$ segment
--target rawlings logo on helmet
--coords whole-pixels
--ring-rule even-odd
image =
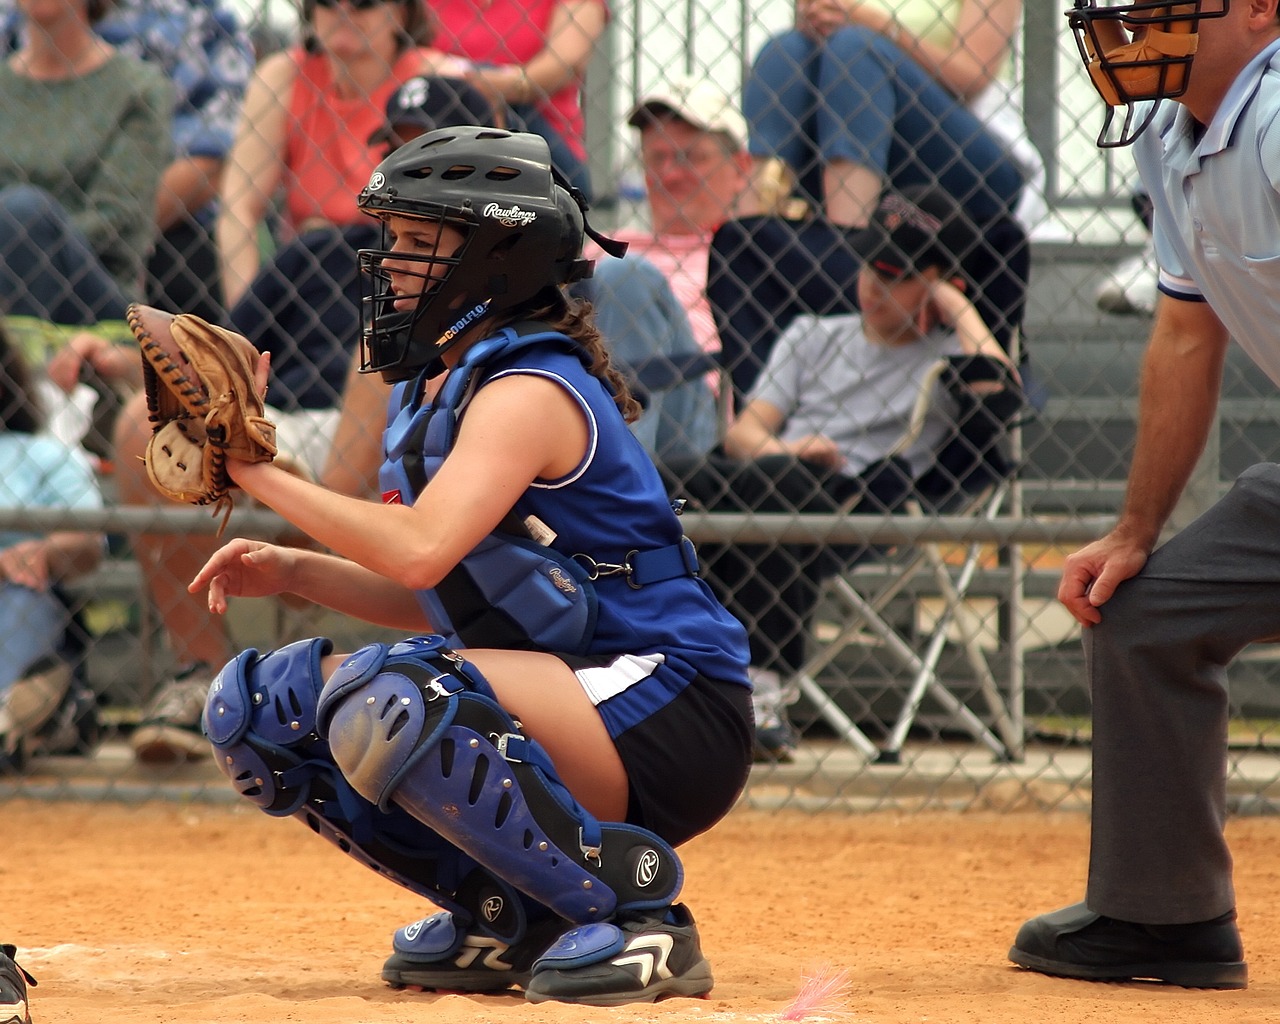
[[[368,191],[375,191],[382,188],[385,184],[386,179],[382,171],[375,170],[367,186]]]
[[[536,221],[538,214],[533,211],[521,210],[518,205],[504,207],[494,201],[483,207],[483,215],[496,220],[505,227],[525,227]]]

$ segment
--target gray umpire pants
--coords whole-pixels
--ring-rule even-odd
[[[1228,700],[1226,667],[1248,643],[1280,638],[1280,465],[1263,463],[1244,472],[1224,499],[1153,553],[1141,574],[1122,584],[1101,610],[1103,622],[1084,631],[1084,643],[1093,704],[1093,817],[1087,905],[1094,912],[1119,919],[1150,924],[1190,923],[1214,918],[1235,906],[1231,858],[1225,839]]]

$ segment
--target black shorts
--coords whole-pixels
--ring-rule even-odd
[[[749,689],[739,684],[719,682],[698,676],[673,701],[617,738],[616,745],[630,780],[629,822],[647,828],[675,846],[708,829],[732,807],[745,785],[751,767],[754,725]]]

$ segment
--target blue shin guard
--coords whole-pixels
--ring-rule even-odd
[[[557,776],[548,756],[499,703],[482,674],[436,636],[415,638],[390,646],[375,643],[356,652],[333,673],[319,698],[317,726],[328,740],[334,759],[356,791],[381,808],[400,807],[454,843],[492,873],[573,923],[603,922],[620,912],[668,907],[680,889],[683,869],[672,847],[649,831],[627,824],[598,822],[577,802]]]
[[[335,765],[327,743],[316,732],[316,703],[322,687],[321,658],[333,649],[330,640],[318,638],[300,641],[266,654],[247,649],[224,667],[214,681],[204,710],[203,728],[214,746],[218,765],[239,793],[273,816],[295,816],[318,834],[378,873],[452,912],[463,929],[474,929],[510,944],[526,934],[526,902],[510,885],[494,877],[445,838],[397,807],[382,811],[357,794]]]

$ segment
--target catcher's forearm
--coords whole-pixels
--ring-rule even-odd
[[[454,566],[445,559],[433,559],[423,555],[423,530],[414,508],[402,505],[387,505],[339,494],[296,476],[272,464],[227,463],[230,472],[240,489],[276,512],[315,541],[348,560],[411,591],[433,587]]]
[[[426,618],[412,591],[351,561],[332,555],[309,551],[299,553],[292,592],[318,605],[378,626],[409,632],[430,632],[433,628]]]

